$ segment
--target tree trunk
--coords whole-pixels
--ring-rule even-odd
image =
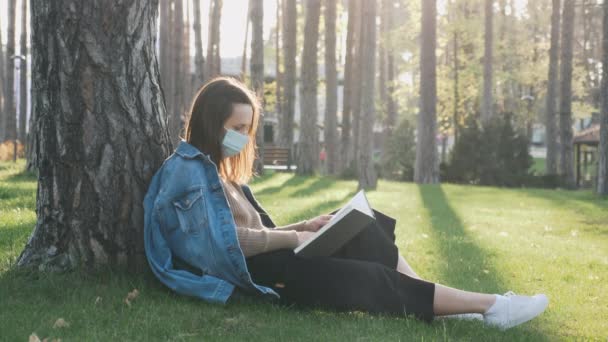
[[[193,26],[195,35],[195,74],[196,72],[195,81],[195,91],[204,83],[205,75],[205,60],[203,55],[202,42],[202,30],[201,13],[200,0],[193,0],[194,22]]]
[[[304,42],[300,78],[301,78],[300,99],[300,132],[298,146],[297,174],[302,175],[312,175],[316,168],[317,163],[318,139],[317,119],[318,115],[317,100],[317,84],[318,80],[317,61],[317,47],[319,32],[320,0],[307,0],[305,14]]]
[[[385,29],[387,30],[386,49],[387,79],[386,78],[387,84],[386,86],[387,90],[387,102],[386,111],[387,118],[386,125],[387,127],[386,138],[388,142],[397,124],[397,103],[395,97],[395,53],[393,47],[392,40],[394,25],[393,21],[394,0],[389,0],[385,10],[386,25]]]
[[[459,114],[460,106],[459,77],[459,68],[460,70],[459,61],[459,33],[456,29],[453,34],[454,61],[453,62],[453,77],[454,81],[453,88],[454,95],[453,118],[454,142],[455,143],[458,141],[460,128],[460,119]]]
[[[351,106],[353,85],[353,65],[354,51],[355,23],[357,16],[357,6],[358,0],[350,0],[348,3],[348,17],[345,58],[343,94],[342,130],[341,135],[341,149],[339,162],[340,172],[349,165],[352,158],[350,154],[352,150],[351,141],[351,120],[352,108]]]
[[[173,44],[174,38],[173,36],[174,32],[173,26],[174,18],[174,12],[172,9],[173,0],[168,0],[164,1],[160,1],[160,25],[159,29],[160,33],[160,39],[158,52],[160,56],[161,88],[163,92],[168,117],[172,117],[173,107],[173,96],[174,92],[173,88],[174,84],[174,71],[172,66],[173,60],[173,56],[175,52],[175,48]]]
[[[3,44],[0,43],[0,143],[4,142],[6,123],[5,107],[6,103],[6,83],[5,72],[6,68],[5,59],[5,55],[4,51]],[[2,31],[0,28],[0,42],[2,42]],[[0,15],[0,21],[3,20]],[[0,23],[0,27],[3,27],[1,23]]]
[[[575,181],[573,152],[572,141],[573,137],[572,122],[572,71],[573,49],[574,15],[575,16],[574,0],[565,0],[563,11],[561,54],[560,101],[560,138],[561,143],[560,147],[561,153],[561,167],[566,187],[573,188],[576,186]]]
[[[251,17],[251,0],[248,2],[247,15],[247,22],[245,30],[245,37],[243,47],[242,57],[241,64],[241,71],[240,78],[242,82],[246,82],[245,81],[247,70],[247,46],[249,34],[249,29]]]
[[[325,60],[326,96],[324,138],[326,153],[327,172],[331,175],[336,174],[338,159],[337,159],[339,148],[338,144],[337,117],[337,77],[336,54],[336,0],[326,0],[324,17],[325,21]]]
[[[358,166],[360,134],[361,92],[362,76],[360,72],[361,68],[361,33],[363,25],[361,14],[364,0],[356,0],[355,20],[353,30],[353,56],[351,68],[353,72],[351,81],[353,85],[351,96],[351,108],[352,130],[353,137],[351,146],[351,150],[348,155],[352,158],[348,160],[350,168],[356,172],[359,170]]]
[[[363,1],[362,5],[361,17],[366,19],[372,24],[362,25],[361,36],[361,47],[359,56],[361,57],[361,114],[360,118],[361,132],[361,136],[358,161],[358,189],[375,189],[377,186],[377,174],[374,165],[373,156],[374,144],[375,104],[374,100],[375,90],[374,82],[375,78],[376,30],[375,20],[376,18],[376,1]]]
[[[8,0],[8,14],[7,45],[7,82],[5,113],[5,140],[11,140],[13,141],[18,138],[17,131],[16,110],[14,88],[15,66],[15,36],[16,14],[16,0]]]
[[[603,38],[602,43],[603,47],[602,64],[603,64],[601,90],[601,107],[600,130],[600,138],[598,150],[599,157],[598,166],[598,172],[597,193],[602,196],[608,196],[608,2],[604,2],[603,7]]]
[[[484,40],[485,44],[484,63],[484,83],[483,87],[484,91],[482,102],[482,121],[484,124],[489,122],[493,116],[493,100],[492,95],[493,83],[492,79],[493,69],[492,63],[493,45],[493,0],[485,0],[485,36]]]
[[[171,107],[169,109],[168,115],[169,131],[171,139],[173,145],[176,146],[179,141],[179,133],[182,126],[181,113],[181,96],[184,88],[183,85],[185,83],[182,72],[183,56],[184,51],[183,40],[183,0],[175,0],[174,4],[173,19],[171,29],[173,31],[170,43],[172,44],[172,59],[170,64],[172,69],[171,76],[171,87],[172,93],[169,94]]]
[[[417,128],[417,137],[414,179],[415,183],[439,183],[439,173],[437,159],[436,134],[437,134],[436,101],[437,96],[436,77],[436,0],[422,0],[422,6],[421,46],[420,65],[420,111],[418,115]]]
[[[164,102],[159,89],[159,73],[155,51],[157,1],[135,0],[107,6],[102,0],[73,3],[56,1],[34,0],[31,7],[32,19],[33,82],[36,86],[33,95],[33,112],[38,113],[35,126],[39,137],[39,177],[36,208],[37,224],[18,261],[18,266],[38,266],[39,270],[63,270],[79,266],[87,269],[100,265],[126,266],[130,271],[141,271],[147,268],[143,242],[143,200],[149,181],[172,149],[167,131]],[[88,25],[74,25],[74,18],[81,20]]]
[[[206,76],[210,79],[221,74],[220,44],[220,32],[221,12],[223,4],[223,0],[210,0],[209,23],[208,37],[207,60],[207,69]]]
[[[297,19],[296,0],[283,0],[283,34],[282,38],[283,42],[284,76],[284,99],[281,126],[279,130],[280,138],[279,140],[282,147],[290,148],[292,156],[293,154],[294,140],[294,123],[295,101],[296,65],[296,59],[297,41],[296,37],[297,29]]]
[[[22,144],[26,144],[26,134],[27,112],[27,79],[28,75],[27,60],[27,7],[28,0],[22,0],[22,10],[20,44],[20,53],[22,57],[19,64],[20,84],[20,92],[19,129],[19,136],[18,138]]]
[[[282,97],[283,81],[283,77],[281,67],[281,55],[282,19],[282,4],[281,0],[277,0],[276,6],[276,24],[275,47],[276,54],[275,55],[275,76],[276,92],[275,117],[278,121],[278,128],[282,127],[283,115],[283,101]],[[280,139],[273,135],[273,143],[280,142]]]
[[[549,65],[546,104],[545,122],[546,130],[546,143],[547,147],[546,156],[546,174],[554,175],[558,173],[558,137],[556,107],[557,102],[558,80],[559,48],[560,16],[560,0],[552,0],[551,31],[551,43],[549,53]]]
[[[264,52],[263,29],[263,0],[249,0],[251,27],[252,25],[251,54],[250,66],[251,78],[251,86],[263,104],[264,94]],[[264,175],[263,161],[264,159],[264,120],[261,116],[258,125],[256,137],[258,149],[258,156],[256,159],[254,167],[259,175]]]

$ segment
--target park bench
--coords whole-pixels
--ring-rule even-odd
[[[295,167],[291,164],[292,162],[290,153],[291,153],[290,149],[273,145],[265,145],[264,148],[263,158],[264,164],[264,168],[270,169],[283,170],[293,169]]]

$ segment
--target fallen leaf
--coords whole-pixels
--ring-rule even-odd
[[[35,334],[37,333],[32,333],[29,337],[29,342],[41,342],[40,338]]]
[[[133,289],[131,292],[130,291],[124,301],[128,306],[131,306],[131,301],[135,300],[139,295],[139,291],[137,289]]]
[[[70,325],[70,323],[66,321],[62,318],[58,318],[55,323],[54,322],[53,328],[62,328],[69,327]]]

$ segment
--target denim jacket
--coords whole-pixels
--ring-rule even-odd
[[[225,303],[236,288],[277,298],[278,294],[270,288],[254,284],[247,269],[244,255],[238,243],[235,222],[220,180],[216,164],[207,155],[182,139],[175,152],[165,160],[152,179],[144,199],[144,243],[147,260],[155,276],[164,284],[178,293],[201,298],[210,302]],[[271,228],[276,227],[269,216],[257,202],[247,185],[242,185],[243,190],[249,200],[259,213],[265,226]]]

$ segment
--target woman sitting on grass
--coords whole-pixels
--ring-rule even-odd
[[[377,219],[332,256],[305,258],[295,255],[293,250],[308,239],[331,219],[331,215],[322,215],[286,226],[276,227],[268,215],[255,199],[246,184],[252,176],[260,109],[254,94],[238,81],[230,78],[215,78],[200,89],[193,102],[185,133],[185,138],[155,174],[145,197],[145,249],[150,266],[157,277],[167,286],[179,293],[198,297],[208,301],[225,303],[236,288],[279,299],[281,303],[323,307],[331,310],[346,311],[354,310],[399,315],[410,314],[429,322],[436,316],[468,318],[475,314],[487,324],[506,329],[528,321],[543,312],[549,302],[545,295],[521,296],[509,292],[504,295],[467,292],[423,280],[416,274],[400,254],[394,243],[395,220],[376,211]]]

